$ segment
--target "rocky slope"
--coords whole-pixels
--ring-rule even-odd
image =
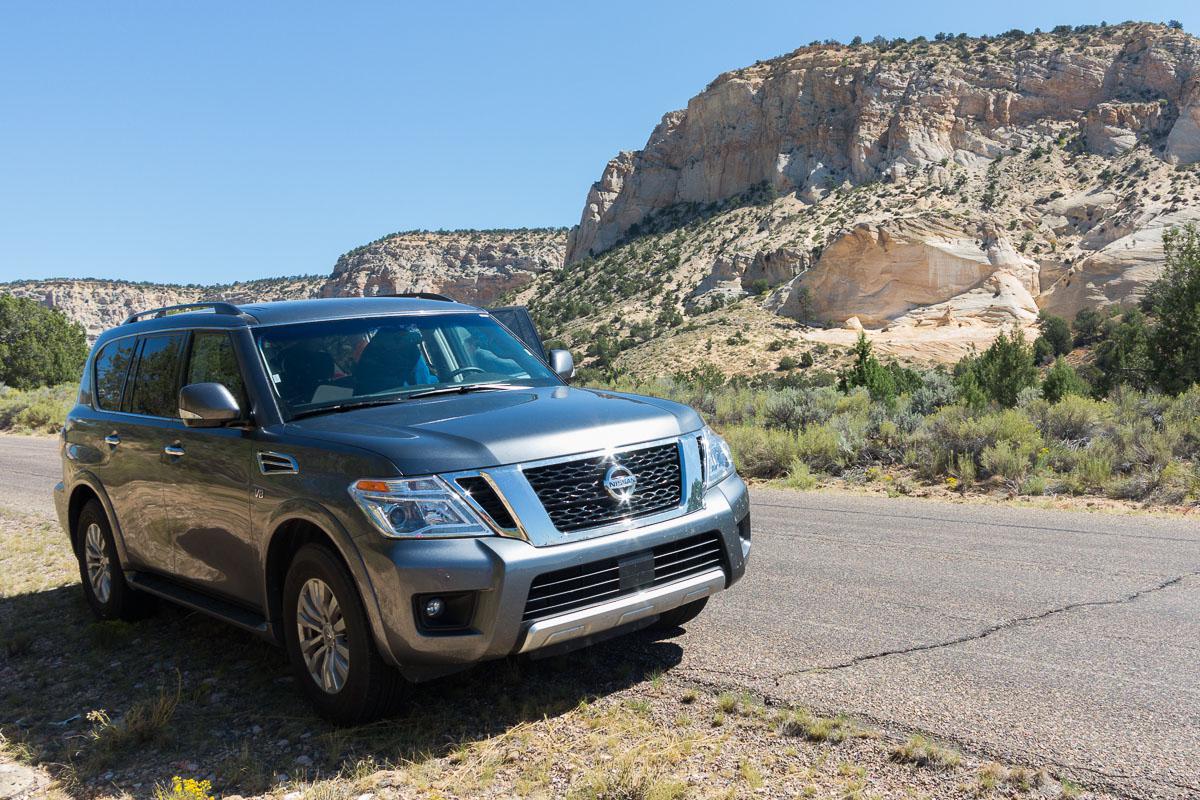
[[[389,236],[343,255],[334,266],[333,272],[320,291],[321,296],[373,295],[402,292],[428,291],[446,294],[464,302],[487,306],[503,294],[523,288],[538,274],[563,263],[567,232],[561,228],[504,231],[414,232]]]
[[[525,296],[538,302],[545,322],[572,344],[610,337],[620,348],[619,364],[641,370],[649,352],[662,369],[685,363],[657,345],[676,325],[708,325],[710,309],[736,303],[730,324],[754,346],[732,348],[723,363],[777,338],[784,319],[819,327],[787,326],[798,341],[849,342],[861,326],[873,330],[882,349],[917,358],[952,358],[995,335],[1002,325],[1030,325],[1041,307],[1069,317],[1082,307],[1133,301],[1160,269],[1162,230],[1200,218],[1200,40],[1164,25],[1131,24],[975,39],[959,37],[851,46],[817,45],[720,76],[682,110],[666,114],[641,151],[619,153],[589,192],[580,224],[570,232],[566,269],[535,284]]]
[[[207,300],[223,300],[236,303],[307,298],[315,295],[325,280],[319,276],[296,276],[206,286],[190,285],[139,283],[115,280],[58,278],[41,280],[18,281],[0,285],[0,292],[36,299],[49,307],[59,309],[69,318],[82,324],[90,339],[94,339],[100,332],[121,322],[131,313],[158,307]]]
[[[413,232],[394,234],[343,255],[335,265],[331,275],[265,279],[210,286],[142,283],[95,279],[55,279],[18,281],[0,285],[0,292],[35,298],[84,325],[90,339],[121,321],[132,312],[162,306],[207,300],[250,302],[336,296],[354,296],[413,291],[441,292],[466,302],[488,304],[504,293],[528,286],[533,277],[549,267],[562,265],[567,231],[559,229],[505,231]]]

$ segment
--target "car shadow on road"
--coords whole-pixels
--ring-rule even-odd
[[[518,724],[560,714],[589,699],[618,691],[679,663],[681,648],[667,639],[637,633],[565,655],[539,660],[513,658],[481,665],[465,673],[413,686],[404,709],[390,719],[357,728],[339,729],[315,716],[294,684],[282,650],[204,616],[163,603],[152,617],[135,623],[94,621],[77,585],[0,598],[0,734],[54,774],[76,795],[125,792],[142,797],[175,775],[210,779],[218,793],[258,793],[284,780],[333,775],[362,763],[399,764],[443,756],[459,746],[498,735]]]

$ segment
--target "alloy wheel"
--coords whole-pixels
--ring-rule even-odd
[[[101,527],[94,522],[88,525],[85,534],[85,564],[88,577],[93,593],[99,603],[106,604],[111,596],[112,582],[112,573],[107,542]]]
[[[305,583],[298,595],[296,617],[300,650],[312,680],[327,693],[336,694],[344,687],[348,674],[350,657],[346,622],[336,597],[328,584],[318,578],[312,578]]]

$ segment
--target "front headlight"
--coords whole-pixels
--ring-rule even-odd
[[[393,538],[437,538],[479,536],[488,535],[490,531],[474,512],[440,477],[424,477],[408,479],[358,480],[349,487],[350,494],[372,523],[383,535]]]
[[[706,489],[711,487],[724,480],[734,473],[735,469],[730,449],[727,442],[706,425],[700,435]]]

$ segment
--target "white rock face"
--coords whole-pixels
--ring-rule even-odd
[[[1089,32],[915,43],[899,48],[815,46],[720,76],[682,110],[665,115],[641,151],[619,153],[590,192],[578,226],[572,230],[565,256],[569,264],[649,236],[672,249],[671,226],[714,217],[724,221],[694,247],[683,247],[684,309],[701,311],[750,294],[761,295],[764,309],[842,331],[851,317],[866,329],[910,330],[913,342],[937,328],[941,340],[957,328],[985,331],[1032,324],[1041,308],[1070,317],[1084,307],[1136,301],[1161,271],[1163,230],[1200,220],[1200,182],[1195,171],[1173,168],[1200,162],[1200,39],[1162,25],[1130,23]],[[769,208],[740,215],[737,208]]]
[[[442,293],[462,302],[485,305],[491,303],[504,293],[525,287],[539,272],[562,265],[567,233],[561,230],[518,230],[514,231],[478,231],[439,233],[420,232],[395,235],[348,253],[338,260],[331,275],[320,289],[320,296],[364,296],[421,291]]]
[[[871,47],[813,47],[720,76],[684,110],[665,115],[641,151],[617,155],[593,188],[567,251],[568,262],[608,249],[649,212],[683,202],[708,203],[728,198],[764,180],[782,191],[819,196],[830,181],[858,183],[899,176],[944,159],[967,165],[991,158],[1030,139],[1029,131],[1048,121],[1078,123],[1089,147],[1106,154],[1127,150],[1139,141],[1170,131],[1165,150],[1175,164],[1200,159],[1200,49],[1190,35],[1154,24],[1113,27],[1113,35],[1088,39],[1086,48],[1072,48],[1072,39],[1044,36],[1029,40],[1002,57],[974,58],[949,44],[928,55],[893,60]],[[1141,95],[1159,99],[1132,103],[1125,98]]]
[[[300,299],[314,296],[323,281],[319,276],[266,279],[232,284],[208,286],[136,283],[123,281],[88,279],[52,279],[14,282],[0,285],[0,292],[35,299],[48,307],[60,310],[69,318],[82,324],[89,339],[93,339],[105,330],[119,324],[130,314],[159,307],[211,300],[217,300],[237,303]]]
[[[339,259],[331,275],[258,280],[210,286],[136,283],[124,281],[84,279],[50,279],[0,284],[0,292],[31,297],[81,323],[91,340],[132,313],[169,305],[214,300],[241,303],[301,299],[320,296],[356,296],[415,291],[439,292],[469,303],[489,303],[507,291],[525,286],[537,273],[562,264],[567,232],[558,230],[451,232],[447,233],[417,233],[392,236],[351,252]]]

